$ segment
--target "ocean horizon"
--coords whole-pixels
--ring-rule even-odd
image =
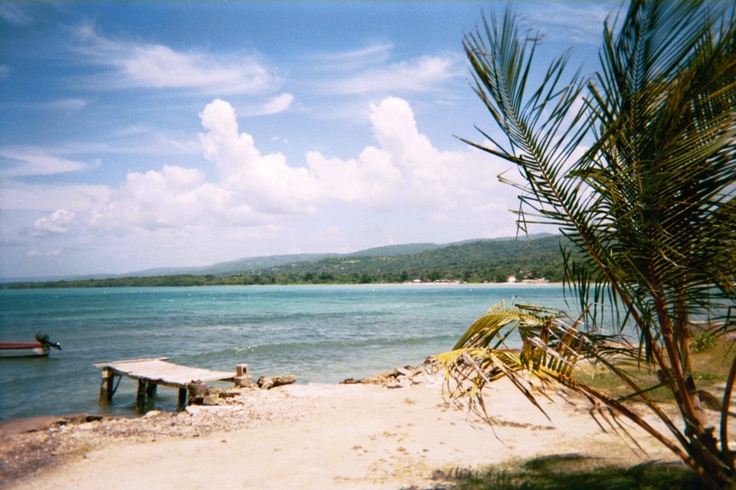
[[[52,351],[49,358],[0,359],[0,420],[49,415],[84,413],[135,416],[135,380],[123,378],[110,406],[98,405],[101,374],[95,363],[141,358],[168,357],[171,362],[188,366],[234,372],[236,364],[247,363],[255,381],[260,376],[295,375],[298,383],[335,383],[348,378],[360,378],[407,365],[417,365],[431,355],[448,350],[471,323],[500,301],[534,304],[568,310],[560,284],[406,284],[330,286],[222,286],[206,287],[0,290],[0,341],[32,341],[36,332],[44,332],[62,345],[63,351]],[[177,401],[177,390],[161,386],[151,408],[174,411]]]

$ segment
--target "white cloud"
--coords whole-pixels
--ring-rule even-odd
[[[370,94],[375,93],[424,93],[435,90],[451,79],[461,76],[465,73],[465,69],[458,56],[447,55],[445,56],[426,56],[413,60],[400,62],[383,67],[363,70],[358,73],[351,72],[348,77],[340,77],[325,85],[324,91],[331,94],[344,95]]]
[[[70,98],[66,99],[62,99],[42,104],[35,105],[34,107],[39,109],[57,111],[76,112],[85,108],[90,103],[86,100],[77,98]]]
[[[10,160],[14,164],[10,165],[4,165],[0,171],[0,177],[5,178],[26,177],[44,175],[50,175],[80,171],[92,167],[86,163],[54,156],[46,154],[43,150],[35,149],[27,149],[19,150],[8,148],[0,148],[0,159]]]
[[[270,69],[263,65],[256,57],[249,55],[237,56],[195,51],[181,52],[163,45],[112,39],[98,34],[93,25],[87,25],[77,30],[78,45],[74,48],[85,57],[82,61],[104,67],[111,70],[104,75],[89,80],[95,87],[130,87],[160,89],[193,89],[204,93],[233,94],[254,94],[270,92],[278,88],[281,82]]]
[[[43,217],[37,220],[34,224],[34,231],[39,234],[52,233],[58,233],[63,234],[69,232],[70,226],[76,218],[76,214],[63,209],[55,210],[50,216]]]
[[[10,66],[6,64],[2,64],[1,66],[0,64],[0,82],[3,81],[8,80],[10,77],[12,70]]]
[[[271,98],[264,102],[259,104],[248,104],[245,109],[240,111],[241,114],[249,117],[274,115],[288,111],[291,107],[294,100],[294,95],[289,93],[283,93]]]
[[[365,71],[366,67],[379,64],[384,64],[389,58],[393,45],[389,44],[376,44],[363,48],[352,50],[319,54],[313,57],[315,62],[321,69],[338,70],[343,72],[356,70]]]
[[[377,145],[364,147],[354,158],[340,159],[314,151],[306,154],[305,166],[290,165],[282,153],[264,154],[259,151],[252,136],[240,130],[233,106],[220,98],[207,105],[199,116],[204,132],[199,135],[205,160],[216,168],[215,177],[201,169],[165,164],[161,169],[130,173],[118,188],[91,188],[83,195],[81,188],[62,187],[37,209],[45,211],[34,219],[30,235],[45,242],[28,249],[60,249],[53,238],[62,234],[67,242],[104,244],[108,253],[120,253],[120,262],[131,253],[130,247],[160,250],[197,251],[203,261],[213,262],[224,253],[237,254],[239,240],[303,244],[305,233],[333,238],[333,245],[322,244],[322,250],[355,247],[355,234],[375,236],[389,215],[395,222],[378,242],[421,224],[432,227],[460,226],[486,229],[489,222],[509,221],[506,209],[513,191],[496,183],[496,169],[488,164],[488,156],[477,150],[442,151],[434,147],[428,138],[419,131],[410,105],[402,99],[391,97],[369,107]],[[0,201],[3,208],[18,209],[20,202],[12,196],[9,202]],[[19,199],[31,199],[28,186]],[[65,204],[62,189],[71,194]]]
[[[63,255],[62,250],[56,249],[46,252],[41,252],[35,249],[27,252],[25,256],[33,258],[36,257],[59,257]]]
[[[522,17],[533,31],[540,30],[545,37],[552,41],[563,42],[567,44],[583,44],[599,46],[602,39],[603,26],[605,21],[613,12],[614,16],[620,4],[612,2],[575,2],[571,3],[553,2],[536,2],[531,4],[532,8],[524,9]]]
[[[29,211],[49,213],[62,208],[73,209],[79,212],[91,210],[100,203],[109,200],[112,193],[111,187],[100,185],[86,185],[82,184],[70,185],[43,185],[22,183],[17,181],[9,180],[3,182],[0,186],[0,213],[16,211]]]
[[[0,3],[0,18],[11,24],[22,27],[30,25],[33,20],[28,11],[28,4],[25,5],[19,2],[14,2],[4,1]]]
[[[128,174],[126,182],[116,191],[111,200],[102,207],[94,210],[91,219],[92,224],[101,228],[125,228],[129,227],[147,229],[193,227],[210,222],[215,225],[249,224],[230,219],[230,215],[240,210],[246,217],[250,211],[248,207],[235,205],[230,202],[230,197],[225,189],[205,182],[204,175],[198,170],[166,165],[160,172],[152,170],[145,173],[135,172]]]
[[[306,154],[306,166],[290,166],[282,153],[262,154],[257,148],[252,136],[239,130],[235,111],[228,102],[218,99],[207,105],[200,116],[205,132],[199,135],[205,158],[216,166],[218,178],[208,182],[203,171],[168,165],[159,171],[131,172],[123,184],[102,204],[92,211],[90,222],[99,229],[132,227],[151,230],[160,228],[238,226],[260,226],[279,217],[313,215],[327,204],[341,203],[354,206],[359,210],[412,209],[428,213],[434,222],[448,221],[446,211],[458,206],[481,207],[487,204],[487,189],[495,180],[481,153],[470,149],[458,152],[444,152],[434,148],[428,138],[418,131],[412,110],[405,100],[387,97],[379,105],[370,105],[370,116],[378,146],[366,146],[356,158],[346,160],[327,156],[315,151]]]
[[[284,112],[289,109],[294,99],[293,95],[288,93],[284,93],[277,96],[265,104],[264,105],[259,113],[263,115],[270,115],[279,113]]]

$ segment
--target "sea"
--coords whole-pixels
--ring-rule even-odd
[[[176,364],[234,372],[236,364],[247,363],[254,380],[260,376],[295,375],[298,383],[336,383],[347,378],[359,378],[422,362],[430,355],[450,350],[469,325],[499,301],[535,304],[568,310],[560,284],[406,284],[398,285],[302,286],[259,286],[0,290],[0,341],[32,341],[36,332],[43,332],[63,346],[61,351],[52,350],[48,358],[0,359],[0,417],[2,421],[35,416],[92,413],[135,417],[136,381],[123,377],[109,407],[98,404],[101,373],[93,364],[128,359],[166,357]],[[176,410],[178,390],[160,387],[150,409]]]

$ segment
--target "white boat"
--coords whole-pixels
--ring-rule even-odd
[[[4,358],[11,357],[15,358],[20,357],[44,357],[48,356],[51,348],[61,350],[61,345],[50,341],[48,335],[39,333],[35,336],[36,342],[0,342],[0,358]]]

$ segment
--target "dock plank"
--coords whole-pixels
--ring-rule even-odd
[[[102,369],[102,379],[100,387],[100,403],[110,403],[117,386],[113,384],[115,376],[132,378],[138,380],[138,388],[136,402],[136,411],[144,412],[147,398],[154,396],[158,385],[179,389],[179,409],[183,409],[187,402],[187,395],[189,395],[189,402],[196,401],[198,396],[204,396],[206,389],[206,383],[210,381],[235,381],[242,378],[236,378],[239,367],[242,371],[242,365],[236,366],[236,372],[227,372],[184,366],[168,362],[168,358],[148,358],[142,359],[124,360],[93,364],[97,368]]]
[[[131,378],[172,387],[186,388],[187,384],[197,381],[203,382],[221,380],[230,380],[234,377],[235,373],[178,365],[159,358],[155,359],[129,360],[95,364],[95,367],[112,370],[118,375],[123,375]]]

